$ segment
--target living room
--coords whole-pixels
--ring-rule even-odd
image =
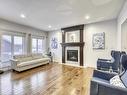
[[[0,69],[0,95],[121,95],[127,95],[127,83],[126,79],[127,77],[126,73],[127,65],[127,58],[126,54],[127,50],[127,32],[126,34],[127,26],[127,0],[104,0],[106,1],[98,0],[56,0],[50,1],[38,0],[40,1],[32,0],[1,0],[0,3]]]

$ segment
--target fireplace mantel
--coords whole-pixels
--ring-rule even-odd
[[[70,46],[73,47],[71,46],[75,46],[78,47],[76,46],[80,47],[80,53],[79,51],[80,55],[80,66],[83,66],[83,46],[84,48],[83,35],[84,25],[78,25],[74,26],[60,29],[62,30],[62,44],[61,42],[62,50],[62,63],[65,63],[65,48]],[[80,35],[79,40],[80,38],[79,42],[68,42],[70,43],[65,42],[65,36],[66,32],[72,32],[77,30],[79,30]]]
[[[68,46],[84,46],[84,42],[75,42],[73,43],[61,43],[61,45],[65,47]]]

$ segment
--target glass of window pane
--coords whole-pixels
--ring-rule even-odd
[[[2,62],[6,62],[9,61],[12,55],[12,51],[11,53],[12,49],[11,47],[12,41],[12,39],[10,35],[2,35],[1,48],[1,60]]]
[[[23,37],[15,36],[14,37],[14,53],[15,55],[22,54],[23,54]]]
[[[42,39],[38,39],[38,52],[41,53],[42,53]]]
[[[32,42],[32,53],[36,53],[37,51],[37,39],[34,39],[33,37]]]

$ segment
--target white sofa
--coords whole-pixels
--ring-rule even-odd
[[[44,56],[40,53],[36,54],[26,55],[19,55],[13,56],[13,59],[11,59],[11,68],[14,70],[19,72],[22,71],[32,68],[45,64],[49,63],[50,62],[50,58],[49,58],[46,56]]]

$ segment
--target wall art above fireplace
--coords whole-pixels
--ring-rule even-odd
[[[79,30],[77,31],[66,32],[65,35],[65,41],[66,43],[70,43],[73,42],[71,43],[76,42],[80,42],[80,31]]]

